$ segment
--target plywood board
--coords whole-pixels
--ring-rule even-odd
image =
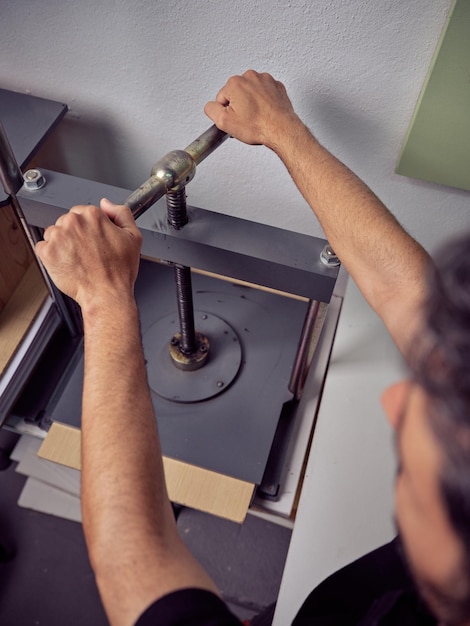
[[[4,372],[45,301],[49,293],[44,282],[42,275],[37,265],[33,260],[17,287],[0,313],[0,377]]]
[[[427,77],[419,98],[396,169],[399,174],[463,189],[470,190],[470,82],[469,78],[470,60],[470,2],[466,0],[457,0],[450,14],[440,39]]]
[[[243,522],[252,499],[255,485],[166,457],[163,458],[165,477],[170,500],[175,503],[201,510],[239,523]],[[80,454],[81,438],[79,429],[58,422],[54,422],[38,453],[39,457],[80,470]]]
[[[7,205],[0,208],[0,311],[3,309],[33,260],[33,255],[28,241],[17,216],[11,206]]]

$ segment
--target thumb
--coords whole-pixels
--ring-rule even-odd
[[[122,228],[128,228],[135,225],[135,220],[129,208],[125,205],[116,205],[106,198],[102,198],[100,202],[100,208],[116,225]]]

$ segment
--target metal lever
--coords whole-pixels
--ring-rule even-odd
[[[194,177],[196,166],[208,156],[230,136],[213,125],[202,134],[183,150],[171,151],[161,159],[153,166],[150,177],[136,190],[128,197],[125,203],[131,210],[136,219],[169,191],[183,187]]]
[[[195,140],[184,150],[176,150],[168,153],[153,166],[150,177],[128,197],[125,203],[131,210],[136,219],[166,193],[167,201],[168,221],[172,227],[178,230],[186,224],[188,219],[187,215],[185,187],[194,177],[197,164],[201,162],[229,137],[213,125]],[[180,332],[172,337],[169,346],[170,355],[174,365],[180,369],[193,371],[203,366],[207,359],[209,348],[209,339],[195,331],[190,267],[175,265],[175,275],[178,310],[180,322]]]

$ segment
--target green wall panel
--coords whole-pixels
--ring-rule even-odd
[[[427,77],[419,98],[396,169],[399,174],[463,189],[470,190],[470,0],[456,0],[444,28]]]

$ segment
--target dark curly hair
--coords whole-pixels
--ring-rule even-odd
[[[414,378],[427,395],[429,423],[443,453],[444,460],[439,479],[442,498],[451,524],[464,547],[464,558],[462,564],[462,578],[466,579],[465,592],[454,607],[448,607],[452,616],[448,623],[458,624],[470,618],[470,233],[451,243],[436,256],[436,262],[429,267],[427,278],[427,296],[424,308],[424,326],[420,340],[416,341],[410,363]]]

